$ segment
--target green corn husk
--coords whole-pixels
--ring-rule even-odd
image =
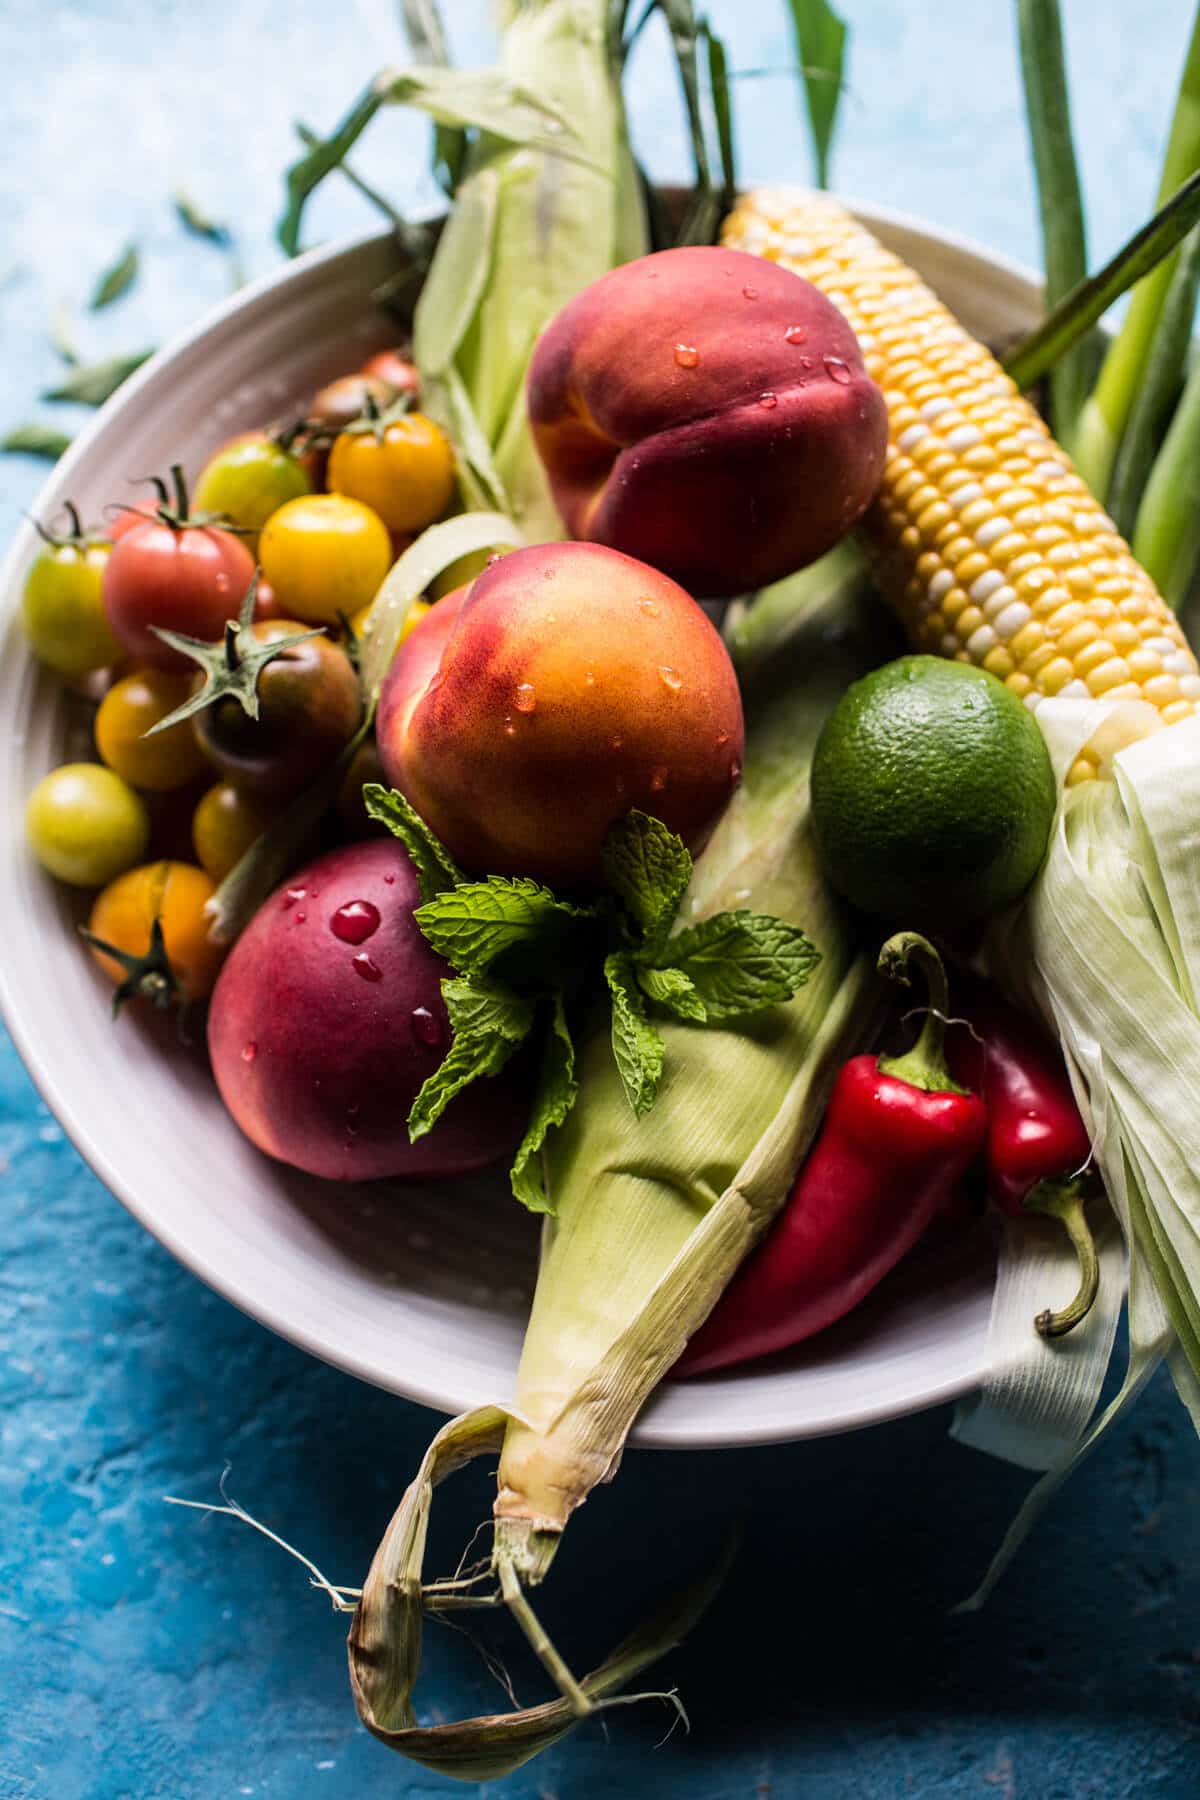
[[[563,305],[615,264],[638,257],[649,248],[642,188],[629,146],[619,84],[613,80],[619,12],[606,0],[516,0],[505,8],[499,80],[540,105],[558,131],[566,155],[537,144],[502,141],[483,131],[473,144],[414,320],[414,355],[422,376],[423,408],[443,424],[460,450],[463,496],[468,507],[507,511],[532,543],[561,537],[561,525],[525,421],[524,376],[536,337]]]
[[[748,699],[749,726],[744,784],[699,860],[681,915],[684,921],[736,904],[769,909],[804,926],[823,957],[809,983],[792,1002],[748,1022],[715,1030],[665,1023],[668,1073],[654,1111],[635,1122],[615,1071],[606,1023],[598,1020],[581,1048],[581,1096],[566,1128],[548,1148],[548,1185],[558,1214],[547,1226],[537,1288],[512,1407],[469,1414],[443,1428],[390,1526],[362,1593],[349,1642],[352,1680],[361,1718],[382,1741],[443,1773],[480,1780],[515,1768],[601,1705],[613,1704],[614,1668],[578,1682],[540,1628],[523,1590],[544,1577],[569,1516],[598,1482],[612,1477],[634,1418],[782,1200],[815,1128],[836,1068],[872,1029],[879,996],[869,959],[862,957],[817,871],[807,801],[809,764],[819,726],[840,692],[867,664],[878,621],[870,614],[859,636],[844,587],[837,583],[778,661]],[[428,1729],[417,1726],[411,1699],[419,1668],[421,1611],[472,1604],[507,1604],[563,1696],[549,1706]],[[444,1473],[501,1445],[491,1590],[472,1601],[473,1583],[421,1587],[421,1561],[433,1485]],[[686,1597],[668,1618],[636,1635],[644,1654],[621,1665],[626,1680],[675,1639],[697,1602]]]

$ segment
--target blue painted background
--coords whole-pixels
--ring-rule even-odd
[[[652,1709],[616,1714],[489,1793],[524,1800],[688,1795],[700,1800],[867,1800],[895,1796],[990,1800],[1194,1800],[1200,1788],[1200,1451],[1164,1380],[1074,1482],[983,1617],[948,1618],[946,1608],[972,1584],[1025,1487],[1022,1475],[949,1444],[941,1412],[837,1441],[738,1455],[630,1455],[615,1490],[596,1496],[568,1539],[545,1610],[580,1665],[620,1636],[669,1574],[701,1568],[731,1518],[746,1528],[740,1576],[664,1672],[686,1695],[694,1729],[655,1749],[668,1721]],[[0,1795],[6,1800],[213,1800],[219,1796],[357,1800],[463,1791],[393,1760],[358,1729],[346,1688],[343,1629],[293,1564],[233,1522],[166,1509],[163,1492],[210,1496],[227,1461],[232,1492],[344,1582],[356,1582],[436,1420],[316,1364],[218,1301],[147,1238],[82,1165],[0,1041],[0,1668]],[[234,9],[203,0],[5,0],[0,12],[5,128],[0,170],[0,426],[35,414],[37,390],[57,372],[45,327],[55,302],[78,303],[125,238],[141,243],[145,273],[133,297],[78,328],[86,353],[141,347],[193,318],[224,290],[222,259],[177,229],[165,196],[177,184],[238,227],[251,273],[267,269],[292,118],[326,127],[375,68],[404,57],[391,0],[244,0]],[[842,0],[857,32],[836,177],[845,190],[903,207],[1030,259],[1037,246],[1007,0],[912,6],[901,0]],[[1063,0],[1096,257],[1113,249],[1147,208],[1189,20],[1187,0]],[[744,162],[749,175],[803,177],[809,164],[789,77],[767,73],[738,87]],[[674,93],[657,40],[648,37],[632,81],[637,141],[660,175],[684,166]],[[790,60],[781,0],[711,0],[737,69],[778,69]],[[461,1639],[429,1630],[429,1717],[492,1707],[500,1697]],[[359,162],[401,198],[423,192],[424,127],[399,115],[379,121]],[[483,1484],[446,1490],[438,1538],[448,1562],[484,1510]],[[368,210],[333,182],[310,216],[313,238],[363,226]],[[486,55],[487,9],[475,0],[448,0],[453,36],[465,61]],[[0,528],[35,496],[40,469],[13,457],[0,461]]]

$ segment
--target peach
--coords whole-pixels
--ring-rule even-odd
[[[562,310],[541,337],[531,362],[527,393],[532,430],[568,533],[641,557],[703,596],[726,596],[766,585],[813,561],[846,534],[874,497],[882,477],[888,424],[882,394],[865,369],[856,336],[835,306],[811,283],[764,259],[716,246],[664,251],[619,267],[592,284]]]
[[[440,1178],[476,1169],[511,1152],[523,1130],[528,1072],[519,1061],[456,1095],[429,1134],[410,1144],[405,1121],[423,1081],[438,1068],[450,1044],[449,1020],[439,984],[450,968],[428,945],[412,915],[420,899],[412,862],[391,837],[337,848],[303,869],[267,900],[235,944],[218,979],[209,1011],[208,1044],[217,1085],[233,1119],[259,1149],[288,1164],[327,1179]]]
[[[633,807],[658,815],[692,847],[702,841],[737,784],[743,752],[743,720],[736,678],[722,639],[699,606],[673,581],[643,563],[601,546],[569,542],[519,550],[493,562],[471,585],[438,602],[401,646],[384,683],[377,716],[378,747],[386,778],[402,791],[464,867],[477,872],[529,875],[559,887],[593,887],[601,878],[601,847],[611,825]]]

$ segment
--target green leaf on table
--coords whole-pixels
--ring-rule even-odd
[[[439,895],[464,883],[465,878],[446,849],[405,797],[400,793],[373,783],[363,787],[363,802],[368,815],[386,826],[401,842],[414,864],[422,903],[431,902]]]
[[[34,423],[18,425],[0,438],[0,453],[22,454],[56,462],[73,441],[68,435],[54,428]]]
[[[408,1119],[409,1139],[415,1142],[432,1128],[450,1101],[474,1080],[498,1074],[529,1033],[534,1023],[535,1003],[495,982],[457,977],[444,979],[441,985],[453,1035],[450,1047],[439,1068],[425,1081],[412,1106]]]
[[[529,974],[544,974],[565,954],[578,964],[585,946],[580,929],[589,935],[598,915],[596,907],[580,907],[557,898],[552,891],[532,879],[493,876],[481,881],[465,882],[444,891],[420,907],[414,916],[428,942],[461,973],[468,975],[485,974],[498,959],[514,951],[528,951]],[[511,956],[506,974],[513,974]]]
[[[75,340],[71,310],[65,303],[60,303],[53,309],[49,334],[51,346],[63,362],[71,368],[77,368],[82,360]]]
[[[690,976],[677,967],[661,968],[639,964],[636,968],[636,978],[642,991],[650,1001],[684,1020],[703,1024],[707,1019],[707,1008]]]
[[[805,90],[808,118],[815,156],[817,186],[828,187],[829,160],[843,86],[846,49],[849,32],[847,24],[825,0],[789,0],[789,7]]]
[[[139,254],[136,244],[130,242],[112,264],[98,278],[89,303],[89,311],[99,311],[121,298],[133,285],[137,278],[140,264]]]
[[[575,1078],[575,1054],[561,993],[556,991],[551,998],[552,1010],[545,1042],[537,1087],[526,1132],[517,1150],[511,1170],[511,1183],[514,1196],[531,1211],[554,1213],[552,1197],[547,1194],[541,1164],[541,1151],[549,1132],[563,1124],[578,1096],[578,1084]]]
[[[229,226],[205,213],[189,194],[180,188],[171,194],[171,205],[181,224],[192,235],[205,240],[220,248],[229,249],[233,242],[233,233]]]
[[[810,976],[819,959],[819,953],[801,929],[769,915],[740,910],[719,913],[677,933],[663,945],[654,961],[660,966],[675,968],[688,977],[705,1008],[707,1024],[717,1024],[789,1000]]]
[[[603,848],[602,861],[605,878],[649,941],[656,942],[666,935],[692,874],[692,859],[683,841],[658,819],[633,808],[610,829]]]
[[[41,398],[50,401],[72,402],[97,407],[105,403],[129,377],[155,353],[148,349],[135,353],[118,355],[75,369],[54,388],[43,391]]]
[[[614,952],[605,959],[604,972],[612,1001],[612,1048],[626,1096],[636,1117],[641,1118],[651,1109],[657,1096],[662,1077],[665,1049],[662,1037],[646,1016],[645,1001],[637,982],[635,967],[631,956],[623,952]]]

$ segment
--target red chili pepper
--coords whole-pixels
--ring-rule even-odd
[[[854,1057],[839,1072],[820,1134],[768,1236],[743,1265],[676,1365],[675,1374],[695,1375],[783,1350],[818,1332],[853,1309],[914,1244],[946,1204],[985,1142],[986,1114],[982,1100],[951,1079],[942,1054],[947,991],[942,961],[925,938],[903,932],[884,945],[878,966],[890,978],[907,982],[909,959],[922,965],[931,1001],[918,1042],[907,1054],[896,1058]]]
[[[955,1003],[968,1022],[950,1027],[945,1049],[952,1074],[982,1094],[989,1114],[986,1147],[989,1195],[1000,1210],[1017,1218],[1035,1212],[1061,1221],[1076,1251],[1080,1266],[1080,1288],[1070,1304],[1056,1313],[1047,1309],[1034,1320],[1042,1336],[1064,1336],[1088,1314],[1098,1291],[1099,1267],[1093,1238],[1085,1216],[1085,1202],[1098,1185],[1089,1169],[1093,1148],[1077,1105],[1061,1048],[1037,1021],[1016,1008],[989,982],[967,972],[955,976]]]

